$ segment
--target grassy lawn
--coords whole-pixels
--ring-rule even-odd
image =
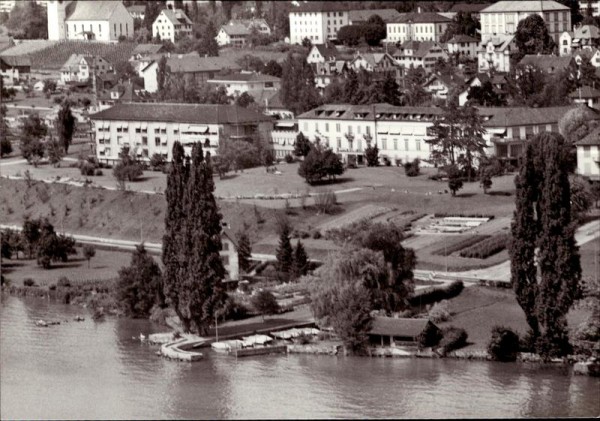
[[[3,260],[2,265],[2,273],[6,276],[16,285],[22,285],[24,279],[31,278],[40,286],[48,286],[55,283],[62,277],[67,277],[74,285],[79,281],[112,279],[118,277],[118,271],[121,267],[130,265],[131,255],[129,252],[123,252],[109,251],[97,249],[95,257],[91,258],[89,269],[88,262],[82,256],[81,249],[78,247],[78,255],[70,256],[69,261],[64,263],[60,262],[53,263],[51,269],[44,269],[36,264],[36,260],[23,260],[21,259]]]
[[[582,278],[598,278],[600,269],[600,238],[596,238],[596,239],[588,242],[581,246],[579,251],[580,251],[582,271]]]
[[[465,329],[468,334],[469,349],[486,349],[490,338],[492,328],[497,325],[509,327],[522,335],[526,333],[528,328],[524,313],[518,304],[512,290],[497,289],[477,286],[464,288],[462,293],[449,301],[449,309],[453,317],[450,321],[437,324],[441,327],[454,326]],[[569,313],[567,317],[570,328],[574,329],[585,320],[589,313],[587,310],[575,309]]]

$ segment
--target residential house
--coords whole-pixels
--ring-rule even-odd
[[[12,85],[22,79],[28,79],[31,72],[31,58],[27,55],[18,55],[16,56],[0,56],[0,73],[3,83],[7,85]]]
[[[133,38],[134,30],[133,18],[129,13],[121,1],[107,1],[103,0],[93,1],[82,1],[52,0],[47,2],[48,40],[89,40],[114,43],[118,42],[120,38]]]
[[[159,54],[164,52],[166,50],[162,44],[145,44],[138,44],[134,49],[131,54],[132,54],[128,61],[137,61],[149,56]]]
[[[348,62],[341,60],[336,60],[334,61],[330,61],[323,63],[318,63],[314,64],[315,82],[315,86],[319,91],[322,96],[326,87],[335,81],[341,80],[345,78],[349,69]]]
[[[485,82],[490,82],[495,93],[502,98],[506,98],[507,94],[507,85],[506,74],[500,73],[478,73],[466,82],[466,86],[461,91],[458,96],[459,106],[464,106],[468,101],[468,95],[471,88],[477,86],[482,86]]]
[[[227,25],[222,25],[216,37],[217,44],[220,46],[230,45],[236,47],[242,47],[247,44],[247,39],[251,32],[247,27],[241,24],[231,22]]]
[[[130,82],[126,83],[119,83],[108,89],[99,90],[97,97],[98,101],[98,110],[101,111],[111,107],[118,103],[137,102],[145,102],[150,99],[150,95],[145,92],[142,87]]]
[[[457,35],[453,37],[453,38],[446,42],[446,48],[449,54],[456,54],[473,58],[477,56],[477,49],[480,41],[476,39],[467,35]]]
[[[411,67],[415,68],[422,67],[428,72],[432,72],[435,64],[439,59],[448,60],[448,55],[444,50],[441,45],[433,41],[406,41],[392,54],[397,63],[407,69]]]
[[[584,25],[575,29],[572,40],[571,46],[573,50],[582,49],[589,49],[596,48],[600,47],[600,30],[597,26],[591,25]]]
[[[477,51],[478,65],[478,71],[481,72],[493,71],[500,72],[510,72],[510,56],[511,52],[516,50],[516,44],[514,40],[514,35],[496,35],[489,37],[483,38],[481,43]]]
[[[87,82],[95,71],[95,75],[100,75],[113,72],[112,65],[105,59],[99,56],[95,56],[78,54],[72,54],[61,68],[61,77],[60,82],[64,84],[70,82]]]
[[[272,117],[247,109],[232,105],[160,103],[118,103],[110,108],[91,115],[94,129],[97,157],[100,162],[113,164],[119,160],[119,153],[125,147],[130,148],[142,160],[148,162],[154,153],[161,154],[168,162],[171,157],[174,141],[182,142],[186,154],[190,153],[193,144],[201,142],[205,150],[213,155],[217,154],[219,143],[227,139],[238,140],[248,139],[254,142],[265,141],[270,138],[272,127]]]
[[[182,74],[189,81],[193,81],[197,84],[203,83],[214,78],[216,74],[236,71],[240,71],[241,67],[230,57],[201,57],[196,53],[192,53],[185,55],[172,55],[167,58],[167,65],[170,69],[170,74]],[[143,76],[146,91],[152,93],[156,92],[158,88],[157,72],[158,68],[158,60],[153,60],[139,72],[142,78]]]
[[[182,9],[163,9],[153,22],[152,27],[152,36],[157,37],[162,40],[169,40],[173,43],[184,37],[192,37],[192,28],[193,22],[188,17]]]
[[[576,143],[577,153],[577,173],[587,178],[596,183],[600,182],[600,125],[585,137]]]
[[[97,74],[96,79],[97,89],[102,90],[108,90],[112,88],[119,83],[119,76],[114,73],[106,73],[102,74]]]
[[[133,5],[128,7],[127,6],[127,10],[132,17],[133,19],[137,19],[144,20],[145,14],[145,5]]]
[[[328,43],[326,44],[317,44],[312,46],[307,57],[307,63],[312,64],[329,62],[338,60],[341,55],[340,51],[333,45]]]
[[[558,44],[560,35],[565,31],[569,31],[572,29],[571,18],[571,11],[569,7],[552,0],[525,0],[521,1],[499,1],[492,4],[480,11],[481,21],[481,34],[482,38],[492,37],[498,35],[515,35],[519,22],[531,15],[536,14],[542,17],[547,27],[549,35],[553,38],[554,42]]]
[[[574,77],[576,70],[576,62],[574,58],[570,56],[562,56],[564,57],[545,55],[525,55],[519,63],[519,67],[524,68],[536,67],[537,68],[548,74],[562,74],[566,71]]]
[[[559,50],[559,55],[564,56],[571,55],[572,51],[572,43],[574,32],[572,31],[564,31],[559,38],[559,42],[558,46]]]
[[[569,94],[569,96],[573,101],[574,103],[578,103],[585,104],[589,107],[600,108],[600,90],[599,90],[587,85],[579,87]]]
[[[347,3],[337,2],[329,2],[313,1],[298,3],[300,4],[289,11],[290,41],[291,44],[301,44],[305,38],[311,41],[312,44],[324,44],[329,40],[333,40],[337,39],[337,34],[340,28],[349,24],[349,9]]]
[[[349,25],[358,25],[363,24],[367,22],[371,16],[376,15],[382,18],[382,20],[386,23],[395,21],[401,18],[402,14],[395,9],[374,9],[354,10],[350,10],[348,17]]]
[[[537,134],[545,131],[558,133],[558,122],[567,112],[576,106],[564,106],[538,108],[518,107],[477,107],[483,118],[483,126],[486,130],[484,137],[490,147],[487,155],[493,155],[514,165],[518,165],[518,159],[524,152],[527,141]]]
[[[594,48],[590,50],[586,49],[577,51],[573,53],[573,55],[575,62],[578,66],[586,60],[596,68],[597,70],[600,69],[600,49]]]
[[[418,346],[420,335],[427,331],[431,331],[441,333],[440,329],[428,319],[402,318],[383,317],[379,316],[373,318],[372,326],[368,334],[370,344],[374,346],[389,346],[393,347],[398,346]]]
[[[447,99],[450,92],[454,90],[458,90],[464,83],[463,79],[456,75],[447,75],[434,73],[427,79],[423,85],[423,87],[427,92],[431,93],[433,98]]]
[[[262,92],[267,90],[274,91],[278,91],[281,86],[281,79],[273,76],[252,72],[244,72],[240,73],[233,73],[225,75],[216,75],[206,82],[225,87],[227,94],[236,97],[240,96],[243,93],[248,93],[258,100]]]
[[[480,20],[480,14],[481,10],[485,9],[489,4],[483,4],[485,3],[480,4],[464,3],[456,3],[450,8],[449,12],[457,14],[462,13],[465,15],[469,14],[475,19]]]
[[[234,24],[232,25],[238,24],[242,25],[248,29],[251,33],[254,30],[261,34],[266,36],[271,35],[271,29],[269,25],[265,19],[259,18],[255,18],[253,19],[240,19],[230,20],[229,24]]]
[[[587,11],[588,5],[591,6],[592,10],[592,14],[595,18],[596,17],[600,16],[600,1],[598,0],[579,0],[579,8],[581,13],[585,16],[585,15]]]
[[[356,71],[363,69],[369,72],[392,72],[397,73],[399,69],[395,60],[389,53],[364,53],[358,52],[355,56],[352,61],[349,62],[349,67]]]
[[[432,41],[439,42],[442,35],[453,20],[438,13],[427,12],[425,13],[410,13],[402,14],[400,18],[386,24],[386,37],[385,42],[402,43],[409,41]]]

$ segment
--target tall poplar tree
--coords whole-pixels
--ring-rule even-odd
[[[68,101],[65,101],[61,107],[56,120],[58,134],[59,136],[59,142],[63,149],[65,154],[68,154],[68,149],[71,143],[75,127],[75,119],[71,111]]]
[[[205,158],[200,143],[194,145],[191,158],[186,158],[181,144],[176,142],[173,148],[172,168],[167,181],[167,211],[165,219],[166,232],[163,241],[163,261],[165,265],[164,290],[180,319],[185,331],[189,332],[194,328],[199,334],[206,334],[209,326],[213,322],[215,313],[224,303],[226,296],[221,282],[225,275],[225,270],[219,253],[222,248],[221,239],[221,217],[214,196],[214,185],[209,155]]]
[[[567,335],[566,315],[576,299],[580,296],[581,269],[579,252],[574,237],[575,225],[571,219],[571,195],[566,163],[568,153],[563,137],[555,133],[546,132],[536,136],[528,146],[519,174],[516,178],[516,209],[511,227],[512,239],[509,252],[511,259],[511,281],[519,303],[525,313],[537,351],[545,357],[566,355],[570,350]]]

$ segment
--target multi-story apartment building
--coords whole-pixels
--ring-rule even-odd
[[[121,37],[129,38],[133,36],[134,30],[133,18],[129,13],[121,1],[84,1],[51,0],[47,1],[48,35],[48,40],[90,40],[114,43],[118,42]]]
[[[326,104],[298,116],[298,129],[313,142],[318,138],[321,144],[329,147],[345,161],[360,164],[364,162],[364,152],[368,142],[379,147],[380,157],[396,164],[419,159],[426,165],[430,158],[431,148],[427,140],[431,138],[430,128],[442,112],[438,107],[398,107],[387,104],[379,104],[355,106],[346,104]],[[558,121],[572,106],[541,108],[513,107],[478,107],[485,128],[486,154],[493,155],[516,164],[519,156],[523,153],[526,142],[535,134],[545,131],[558,132]]]
[[[512,35],[516,33],[519,22],[524,19],[533,14],[538,14],[544,19],[549,33],[552,37],[554,41],[558,44],[561,33],[572,30],[571,19],[571,12],[569,7],[552,0],[527,0],[523,1],[499,1],[487,7],[480,12],[481,20],[481,33],[482,39],[490,37],[499,34]]]
[[[404,14],[399,18],[386,24],[386,32],[387,34],[385,42],[402,43],[406,41],[432,41],[439,42],[442,35],[448,26],[453,20],[440,14],[431,12],[425,13],[408,13]]]
[[[119,153],[125,147],[133,151],[141,160],[148,161],[154,153],[162,155],[169,161],[172,157],[172,148],[175,141],[181,142],[188,154],[193,144],[200,142],[212,155],[216,154],[220,142],[228,140],[249,140],[253,142],[269,142],[272,128],[272,117],[241,107],[230,105],[154,103],[122,103],[90,116],[93,123],[97,157],[100,162],[113,164],[119,160]]]
[[[152,33],[153,37],[157,37],[163,40],[169,40],[173,43],[183,37],[192,37],[192,26],[193,22],[189,19],[183,10],[179,9],[163,9],[152,24]]]
[[[471,58],[477,57],[477,50],[479,42],[478,40],[474,38],[467,35],[456,35],[451,39],[446,42],[446,46],[448,53],[453,54],[457,54]]]
[[[289,14],[290,32],[290,44],[301,44],[305,38],[309,39],[312,44],[323,44],[329,40],[337,39],[337,32],[341,27],[349,24],[349,13],[348,8],[345,4],[336,2],[330,2],[310,1],[312,2],[302,3],[297,7],[291,10]]]

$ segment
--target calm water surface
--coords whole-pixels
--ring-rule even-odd
[[[157,347],[142,344],[131,337],[162,330],[146,321],[114,318],[95,324],[86,313],[86,322],[73,322],[73,317],[84,312],[81,308],[50,303],[40,300],[3,297],[0,306],[0,409],[2,419],[25,418],[359,418],[581,416],[596,416],[600,414],[600,380],[572,375],[567,368],[537,368],[532,365],[417,359],[378,359],[303,355],[272,356],[238,359],[206,351],[206,360],[192,364],[167,361],[156,356]],[[37,319],[71,321],[43,329],[33,325]]]

